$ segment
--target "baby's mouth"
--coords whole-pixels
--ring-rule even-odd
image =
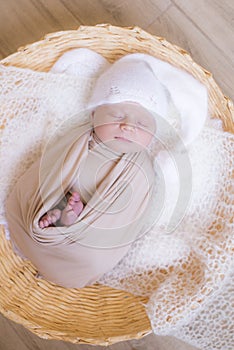
[[[132,143],[132,141],[126,138],[120,136],[116,136],[115,139],[126,142]]]

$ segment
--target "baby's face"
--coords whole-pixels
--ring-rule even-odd
[[[155,120],[151,113],[139,104],[131,102],[122,102],[124,103],[109,104],[98,106],[92,113],[92,119],[95,132],[99,139],[109,147],[115,151],[123,153],[139,152],[146,148],[150,143],[156,130]]]

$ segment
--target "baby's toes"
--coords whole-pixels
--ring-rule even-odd
[[[45,226],[48,227],[52,222],[52,218],[48,215],[45,220]]]
[[[56,216],[53,214],[51,214],[50,217],[50,224],[55,223],[57,220]]]
[[[61,215],[61,211],[58,209],[53,209],[52,211],[48,212],[48,220],[50,224],[55,223],[60,219]]]
[[[48,226],[49,224],[47,220],[47,219],[44,218],[40,220],[39,224],[40,228],[44,228]]]
[[[44,223],[42,219],[39,221],[39,226],[40,228],[44,228]]]
[[[76,202],[80,201],[80,196],[78,192],[73,192],[71,197],[70,198],[70,199],[73,203],[72,204],[74,204],[74,202]]]

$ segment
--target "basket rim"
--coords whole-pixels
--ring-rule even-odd
[[[83,37],[90,35],[91,32],[95,31],[98,38],[97,32],[102,35],[116,36],[119,35],[123,36],[127,34],[131,40],[131,46],[134,42],[140,45],[149,43],[149,51],[153,52],[153,45],[156,44],[163,50],[170,50],[175,57],[183,57],[184,61],[191,65],[191,67],[199,72],[199,76],[203,78],[206,82],[212,86],[212,97],[215,101],[221,99],[220,109],[214,117],[218,117],[220,113],[225,126],[229,131],[230,127],[234,133],[234,108],[233,103],[228,97],[224,96],[214,79],[211,73],[193,61],[189,53],[180,47],[176,45],[169,43],[165,38],[148,33],[137,26],[123,27],[114,26],[107,23],[103,23],[92,26],[87,26],[81,25],[75,30],[60,31],[46,34],[43,39],[21,47],[14,53],[1,60],[0,63],[7,66],[14,65],[18,63],[20,67],[27,67],[30,62],[29,58],[34,52],[42,50],[47,46],[51,48],[53,44],[57,45],[62,39],[66,40],[73,35]],[[69,341],[75,343],[102,345],[110,345],[120,341],[132,339],[138,339],[152,332],[149,320],[142,306],[140,313],[144,326],[138,331],[127,334],[116,336],[109,336],[103,335],[98,339],[90,336],[84,337],[73,336],[67,335],[52,329],[46,329],[16,312],[17,308],[11,310],[7,304],[4,307],[0,301],[0,311],[8,318],[23,325],[29,330],[43,338]],[[133,296],[132,302],[143,306],[147,299]],[[115,294],[125,297],[130,294],[109,288]],[[19,259],[13,256],[11,251],[12,264],[21,264]],[[9,252],[10,250],[9,242],[4,242],[5,249]],[[96,284],[96,291],[98,294],[98,289],[100,285]],[[23,267],[20,265],[19,270]],[[91,287],[87,287],[89,291]]]
[[[203,82],[210,81],[213,86],[213,90],[217,90],[217,93],[222,100],[223,107],[228,113],[229,121],[221,118],[224,124],[225,131],[229,131],[234,132],[234,103],[229,96],[224,95],[210,71],[204,68],[193,60],[192,56],[186,50],[175,44],[169,42],[164,37],[149,33],[138,26],[118,26],[107,23],[100,23],[93,26],[91,25],[81,25],[76,29],[57,31],[45,34],[40,40],[19,47],[16,52],[0,60],[0,64],[7,65],[14,65],[20,67],[26,68],[30,54],[34,52],[37,49],[41,49],[46,45],[56,41],[63,37],[86,33],[87,32],[91,34],[94,31],[103,35],[127,35],[131,32],[132,37],[138,41],[143,41],[151,40],[159,43],[163,46],[173,50],[173,54],[177,56],[186,58],[196,70],[200,70],[200,74],[196,78],[201,81],[201,77],[203,76]],[[48,69],[42,70],[35,67],[34,70],[44,71],[48,71]],[[185,67],[184,69],[193,75],[193,72]],[[26,56],[22,60],[21,59],[22,56]],[[163,59],[167,60],[166,55]],[[20,60],[20,64],[16,63]]]

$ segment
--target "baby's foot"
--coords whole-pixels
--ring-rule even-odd
[[[45,228],[53,224],[54,224],[60,219],[61,215],[61,210],[59,209],[52,209],[46,213],[39,221],[39,227],[41,228]]]
[[[74,223],[77,218],[82,211],[84,206],[83,203],[82,203],[78,192],[73,192],[71,196],[68,201],[67,205],[62,212],[60,220],[61,224],[68,226]]]

